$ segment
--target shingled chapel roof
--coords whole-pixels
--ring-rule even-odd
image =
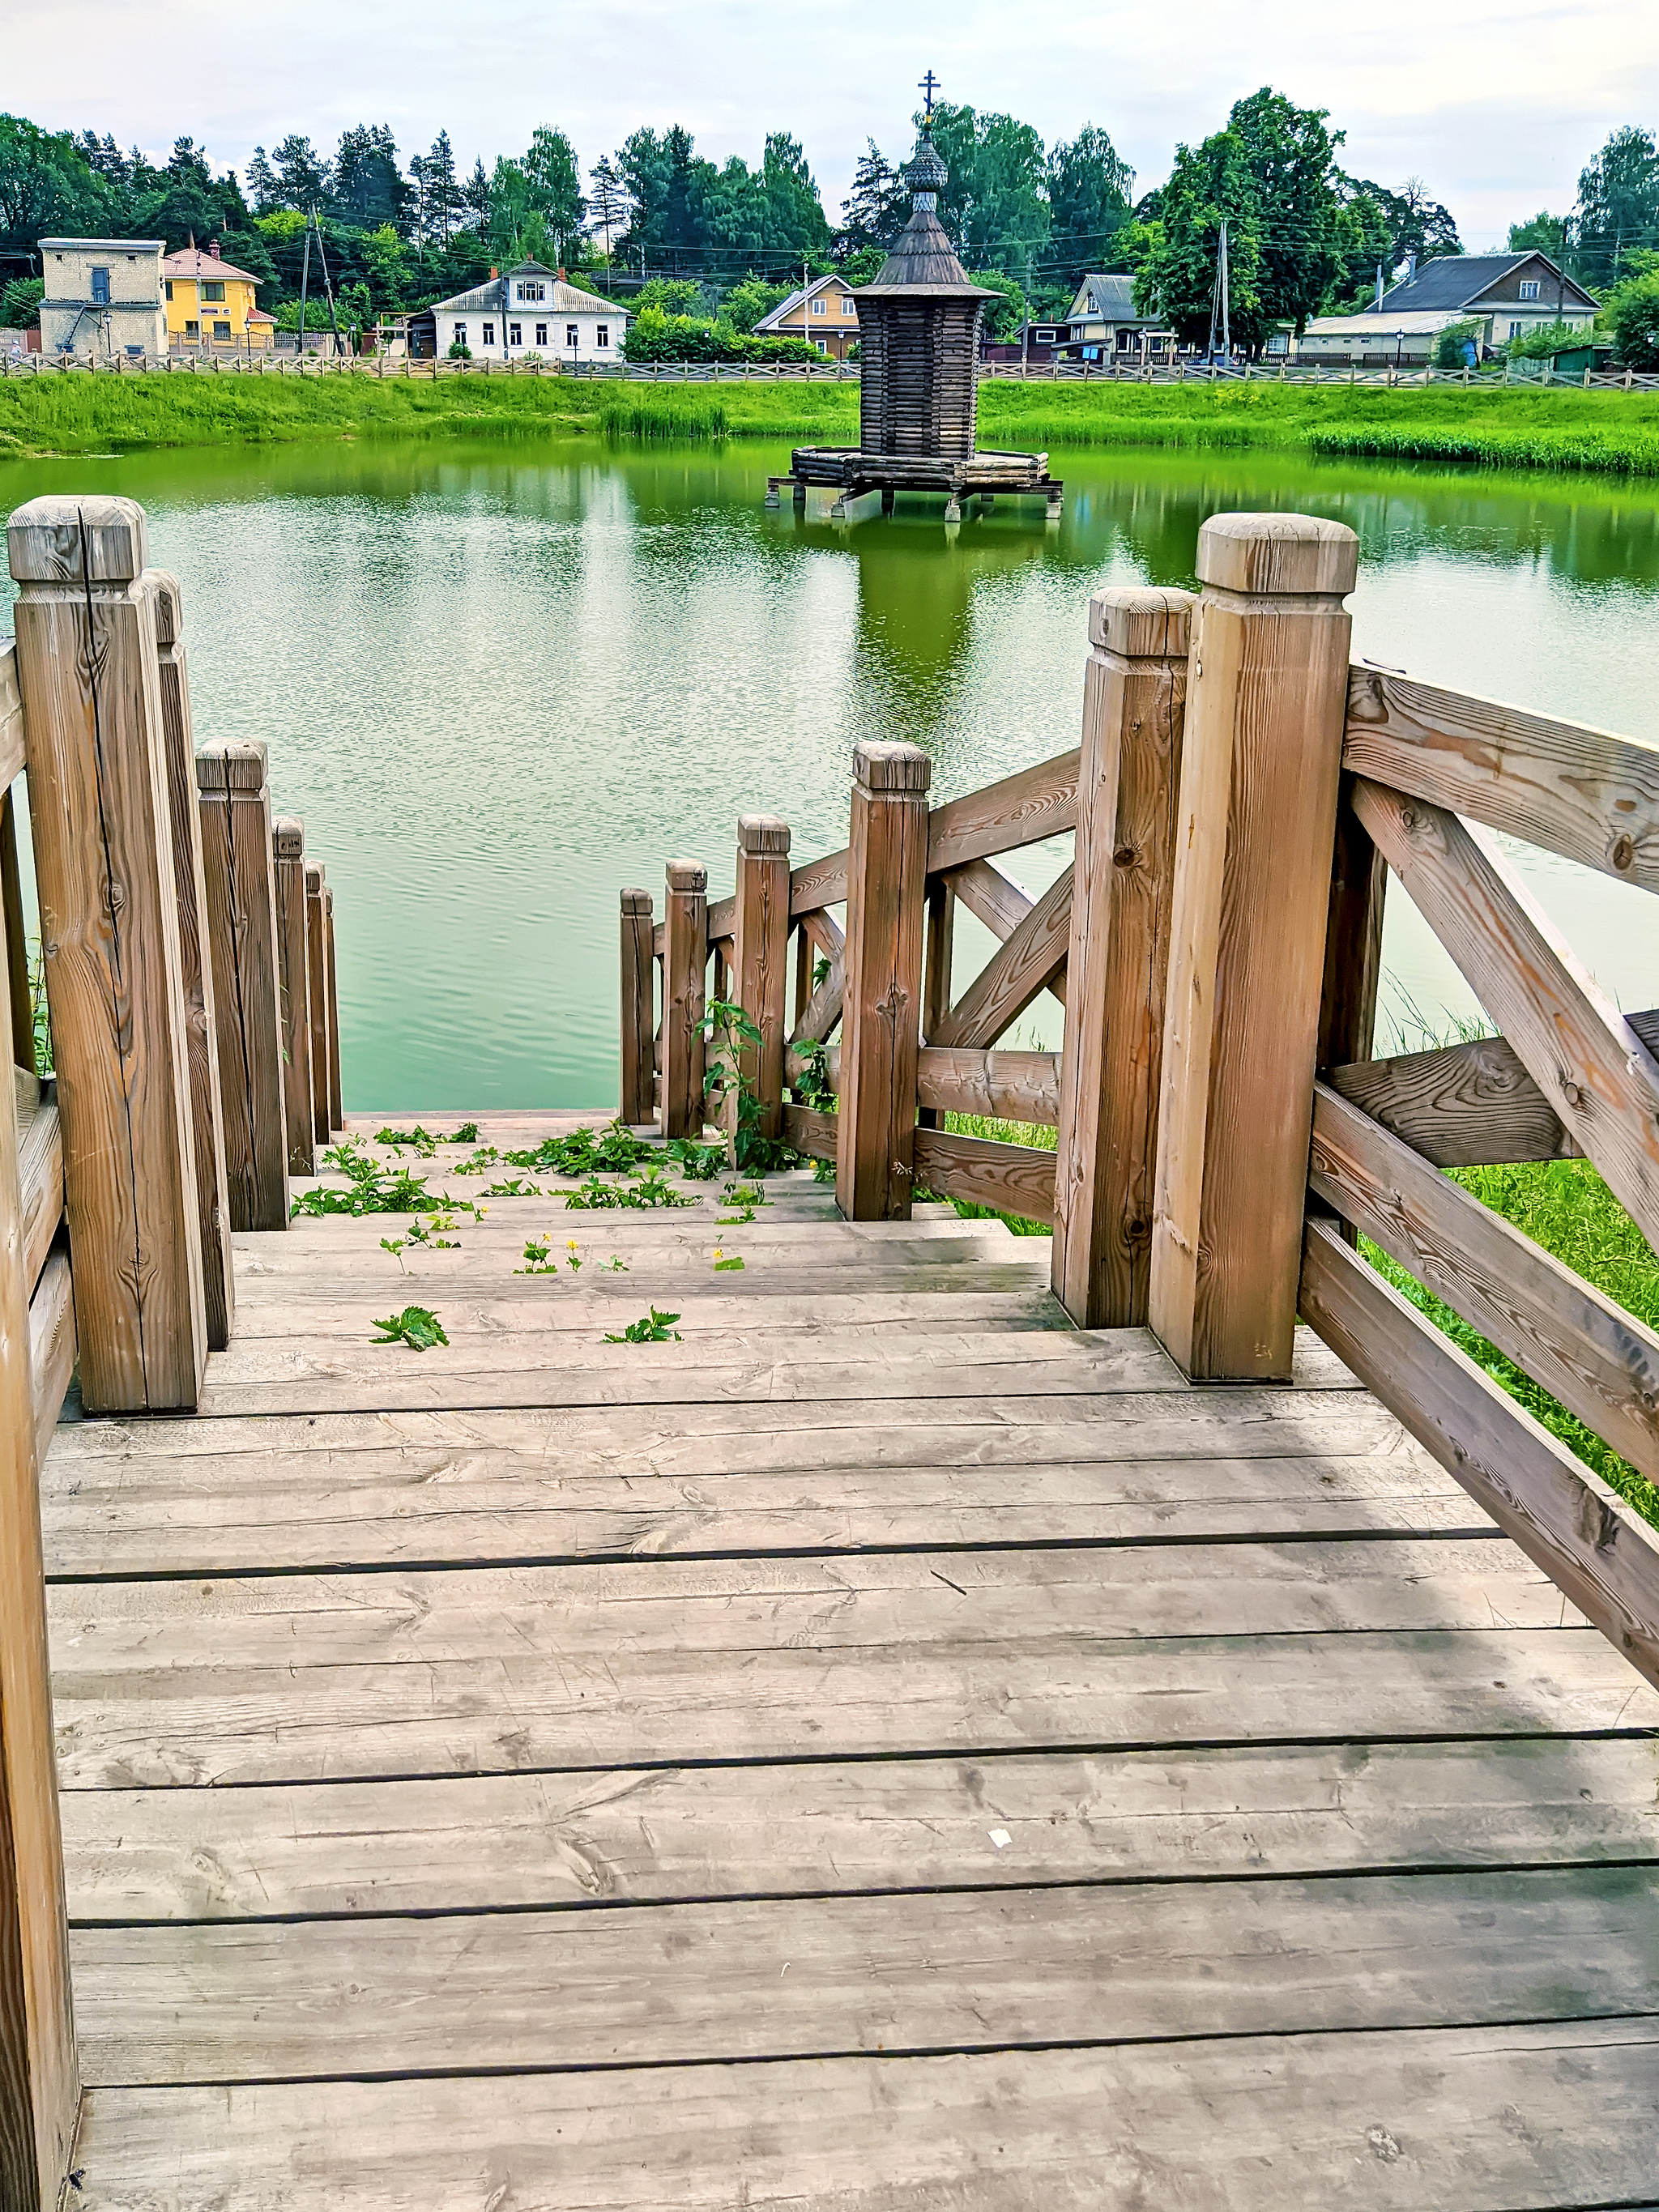
[[[855,289],[855,297],[876,299],[902,295],[988,300],[999,296],[994,291],[972,284],[934,210],[937,191],[948,179],[948,172],[929,138],[925,137],[903,174],[913,195],[913,211],[903,232],[894,242],[872,284]]]

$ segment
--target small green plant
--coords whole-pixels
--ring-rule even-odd
[[[714,1247],[713,1261],[715,1272],[744,1270],[745,1263],[742,1257],[736,1255],[726,1255],[720,1246]]]
[[[641,1142],[618,1120],[598,1134],[584,1125],[560,1138],[548,1138],[534,1149],[510,1151],[504,1156],[509,1164],[525,1170],[579,1177],[599,1173],[626,1174],[656,1156],[656,1146]]]
[[[605,1264],[609,1270],[614,1272],[629,1272],[627,1263],[621,1259],[619,1255],[613,1254]]]
[[[398,1261],[401,1272],[407,1273],[401,1257],[409,1240],[405,1237],[391,1238],[382,1237],[380,1241],[380,1248],[395,1257]]]
[[[734,1181],[725,1185],[724,1196],[726,1202],[735,1209],[731,1214],[717,1217],[716,1226],[747,1224],[755,1219],[757,1208],[770,1204],[759,1186]]]
[[[641,1343],[683,1340],[679,1333],[670,1326],[680,1318],[678,1313],[660,1312],[653,1305],[647,1316],[628,1325],[623,1332],[605,1334],[604,1340],[608,1343]]]
[[[458,1144],[477,1144],[479,1138],[478,1126],[475,1121],[471,1121],[459,1127],[445,1141]]]
[[[566,1266],[574,1273],[580,1271],[582,1263],[576,1239],[567,1239]]]
[[[500,1155],[494,1146],[483,1146],[474,1152],[468,1159],[458,1164],[454,1171],[459,1175],[466,1176],[483,1175],[499,1158]]]
[[[374,1141],[396,1150],[404,1147],[412,1147],[420,1157],[431,1158],[435,1152],[439,1139],[417,1122],[413,1130],[402,1130],[386,1126],[377,1131]]]
[[[27,965],[33,1054],[36,1075],[43,1079],[53,1073],[53,1060],[44,967],[44,955],[38,940],[33,945]]]
[[[526,1266],[514,1271],[518,1274],[556,1273],[556,1263],[550,1260],[550,1237],[528,1239],[522,1250]]]
[[[623,1184],[605,1183],[596,1174],[577,1189],[565,1194],[564,1204],[568,1210],[593,1210],[684,1208],[699,1203],[696,1199],[674,1188],[658,1164],[629,1182]]]
[[[488,1186],[483,1194],[486,1197],[541,1197],[546,1194],[541,1188],[520,1176],[504,1182],[495,1182]]]
[[[835,1161],[814,1157],[811,1162],[814,1182],[819,1185],[833,1185],[836,1180],[836,1164]]]
[[[453,1226],[453,1214],[465,1212],[477,1218],[483,1209],[472,1200],[428,1192],[424,1180],[400,1165],[391,1171],[357,1149],[355,1139],[348,1139],[324,1152],[325,1164],[348,1179],[348,1188],[319,1184],[293,1198],[289,1217],[360,1216],[376,1213],[444,1216],[441,1226]]]
[[[706,1039],[716,1048],[705,1066],[705,1096],[730,1096],[736,1102],[732,1143],[732,1162],[741,1173],[759,1174],[795,1164],[798,1155],[790,1145],[764,1131],[765,1110],[744,1065],[744,1050],[762,1045],[763,1032],[740,1004],[715,999],[708,1004],[703,1025]],[[712,1174],[714,1170],[688,1165],[687,1174]]]
[[[836,1107],[836,1094],[830,1084],[827,1066],[827,1045],[818,1042],[808,1042],[797,1048],[806,1064],[803,1071],[792,1080],[791,1088],[797,1103],[813,1111],[833,1112]]]
[[[392,1316],[374,1322],[373,1326],[382,1334],[374,1340],[387,1343],[402,1342],[420,1352],[438,1345],[448,1346],[449,1340],[436,1314],[422,1306],[410,1305]]]
[[[667,1154],[680,1165],[683,1173],[690,1180],[712,1181],[725,1164],[725,1146],[720,1143],[704,1144],[689,1138],[672,1139],[666,1146]]]

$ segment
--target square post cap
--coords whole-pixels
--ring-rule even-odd
[[[873,741],[860,743],[854,750],[854,775],[857,784],[868,793],[891,795],[925,795],[930,788],[932,763],[927,754],[917,746],[902,742]]]
[[[128,583],[139,577],[147,564],[147,524],[144,510],[133,500],[106,495],[79,497],[45,495],[28,501],[13,512],[7,526],[9,571],[16,582],[48,584]]]
[[[642,915],[649,917],[653,911],[653,897],[649,891],[636,888],[623,889],[620,894],[620,908],[623,915]]]
[[[204,748],[196,756],[198,787],[200,793],[258,793],[266,782],[267,748],[263,741],[234,741]]]
[[[272,829],[273,854],[276,858],[283,860],[296,860],[302,857],[304,848],[304,832],[302,821],[299,817],[278,817],[273,821]]]
[[[305,884],[307,896],[321,896],[325,889],[325,872],[323,864],[314,861],[306,861],[304,875]]]
[[[142,580],[154,592],[158,648],[166,653],[179,643],[182,629],[180,591],[177,579],[171,573],[154,568],[145,568]]]
[[[1196,595],[1178,587],[1116,586],[1093,594],[1089,604],[1089,635],[1091,644],[1127,658],[1185,659],[1188,651],[1191,609],[1196,605]]]
[[[674,860],[666,863],[665,879],[667,891],[684,894],[693,894],[707,892],[707,869],[703,864],[690,860]]]
[[[1357,577],[1358,538],[1352,528],[1334,521],[1296,514],[1241,513],[1211,516],[1200,527],[1195,569],[1202,583],[1250,596],[1342,596],[1353,590]]]
[[[779,817],[763,813],[740,817],[738,825],[738,845],[740,851],[750,855],[787,854],[790,849],[790,826]]]

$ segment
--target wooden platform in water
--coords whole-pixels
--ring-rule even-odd
[[[237,1242],[237,1337],[212,1363],[203,1418],[60,1426],[43,1480],[76,2015],[88,2091],[72,2202],[100,2212],[775,2206],[811,2212],[1066,2212],[1066,2208],[1627,2208],[1659,2200],[1659,1698],[1313,1340],[1297,1388],[1189,1388],[1146,1334],[1075,1333],[1048,1294],[1048,1244],[927,1208],[914,1224],[848,1226],[807,1175],[776,1177],[754,1223],[726,1224],[719,1182],[667,1213],[568,1212],[559,1196],[496,1200],[452,1250],[384,1252],[386,1218],[309,1220]],[[451,1343],[425,1353],[373,1343],[372,1319],[414,1301],[436,1309]],[[605,1343],[651,1304],[679,1315],[680,1343]],[[522,1275],[526,1238],[544,1234],[580,1269]],[[502,1147],[575,1117],[481,1117]],[[422,1171],[466,1192],[447,1150]]]

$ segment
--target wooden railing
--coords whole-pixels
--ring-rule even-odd
[[[228,1343],[234,1321],[233,1230],[287,1226],[289,1173],[312,1171],[314,1144],[339,1125],[331,922],[321,887],[309,898],[301,825],[271,823],[264,746],[194,747],[177,583],[147,565],[143,512],[126,500],[47,498],[19,508],[7,527],[16,642],[0,642],[0,991],[12,1072],[0,1119],[0,2204],[56,2206],[68,2167],[77,2094],[46,1648],[38,1473],[76,1370],[87,1411],[130,1414],[197,1406],[207,1350]],[[29,939],[38,943],[51,1054],[37,1054]],[[28,929],[21,842],[26,818],[39,904],[39,929]]]
[[[1344,526],[1295,516],[1215,516],[1199,535],[1200,592],[1115,588],[1092,600],[1081,747],[930,811],[927,757],[908,745],[857,748],[848,845],[788,875],[789,962],[778,957],[775,893],[767,963],[753,963],[746,823],[734,898],[708,907],[700,865],[671,866],[666,924],[652,933],[649,895],[623,894],[625,1110],[650,1118],[654,953],[661,966],[663,1125],[672,1135],[702,1130],[702,1019],[710,959],[778,1051],[754,1078],[798,1151],[836,1164],[837,1202],[848,1218],[903,1218],[918,1188],[1054,1224],[1053,1288],[1080,1326],[1147,1324],[1193,1379],[1289,1380],[1299,1314],[1650,1679],[1659,1682],[1659,1535],[1359,1256],[1361,1231],[1646,1477],[1659,1480],[1659,1339],[1438,1171],[1476,1163],[1588,1157],[1650,1242],[1659,1229],[1659,1012],[1624,1017],[1608,1004],[1509,871],[1464,826],[1474,821],[1650,890],[1659,890],[1659,749],[1427,685],[1348,658],[1358,542]],[[1371,1058],[1385,899],[1390,875],[1441,939],[1500,1036],[1389,1060]],[[1035,902],[992,863],[1004,853],[1071,832],[1073,865]],[[999,1052],[998,1042],[1042,991],[1065,1006],[1062,1052]],[[943,1130],[951,1111],[1055,1127],[1053,1152]],[[988,927],[999,949],[963,988],[951,929],[958,903]],[[836,1109],[781,1100],[815,1073]],[[788,832],[771,823],[773,865]]]

